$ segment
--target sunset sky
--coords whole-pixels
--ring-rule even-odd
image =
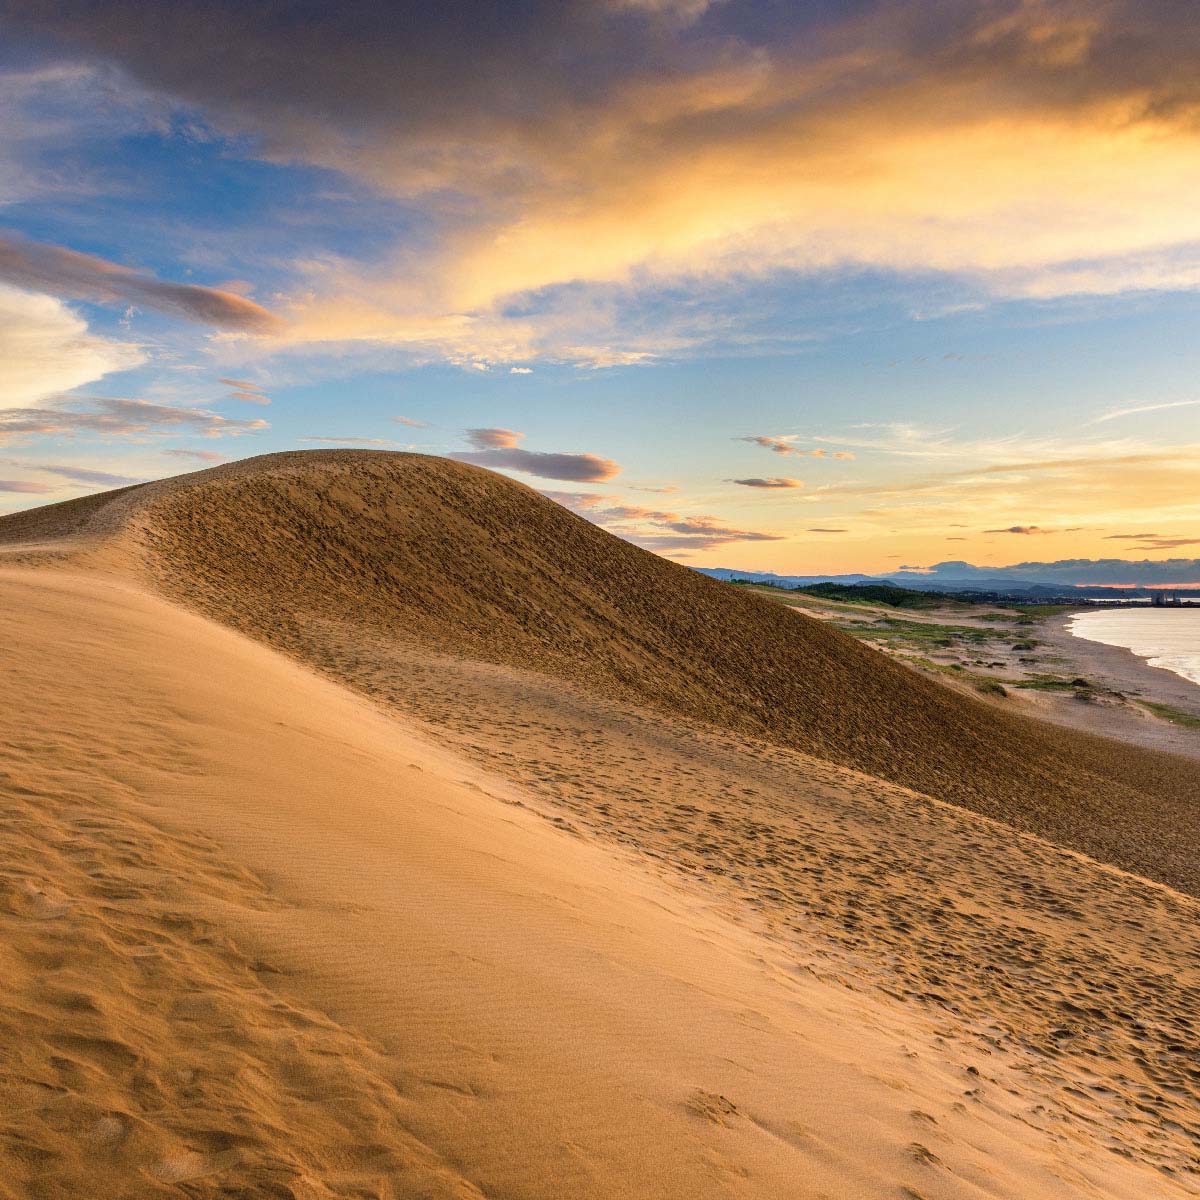
[[[936,0],[787,3],[776,0],[540,0],[431,4],[0,0],[0,512],[272,451],[346,445],[450,454],[507,472],[637,543],[690,564],[797,573],[881,572],[960,559],[983,566],[1081,559],[1074,582],[1200,581],[1200,22],[1188,0]]]

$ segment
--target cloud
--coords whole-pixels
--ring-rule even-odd
[[[93,256],[56,246],[0,237],[0,278],[19,287],[67,298],[105,303],[135,304],[220,328],[260,334],[279,331],[281,321],[262,307],[235,293],[193,285],[163,282],[148,274]]]
[[[163,449],[163,454],[175,457],[189,459],[207,463],[215,464],[227,461],[226,456],[214,451],[179,448]]]
[[[244,380],[223,377],[218,379],[218,382],[232,388],[230,398],[241,401],[265,406],[271,404],[271,399],[260,385]]]
[[[741,436],[733,440],[755,444],[771,450],[777,454],[786,456],[802,453],[792,444],[796,439],[797,435],[790,435],[778,437],[762,435]]]
[[[429,336],[468,363],[470,346],[541,345],[554,334],[508,301],[572,285],[638,286],[704,277],[738,280],[777,271],[820,272],[848,265],[962,275],[997,295],[1047,296],[1135,287],[1196,287],[1200,271],[1178,258],[1200,243],[1195,115],[1200,91],[1193,69],[1200,40],[1189,6],[1176,0],[1110,0],[977,4],[948,0],[807,6],[649,2],[436,5],[348,3],[300,8],[225,0],[146,7],[135,0],[30,0],[8,7],[9,35],[57,45],[63,63],[113,63],[152,94],[174,97],[274,161],[311,163],[347,174],[407,204],[425,219],[418,247],[398,245],[376,272],[363,263],[310,264],[318,290],[293,302],[310,336]],[[579,333],[574,343],[610,360],[647,353],[620,324],[604,340]]]
[[[38,494],[53,493],[56,489],[54,485],[22,480],[8,480],[0,479],[0,492]]]
[[[613,461],[590,454],[533,452],[517,448],[501,449],[497,448],[472,452],[457,452],[449,455],[452,459],[492,469],[511,469],[543,478],[577,482],[601,482],[615,477],[622,468]]]
[[[137,367],[146,357],[140,348],[100,338],[90,333],[85,321],[54,297],[24,292],[0,285],[0,409],[24,405],[95,381],[111,373]]]
[[[87,485],[97,484],[112,487],[118,487],[141,482],[139,479],[90,468],[64,464],[45,463],[34,460],[12,459],[0,459],[0,465],[10,466],[57,476],[73,483]]]
[[[727,481],[743,486],[761,489],[799,489],[805,486],[802,481],[787,477],[771,477],[767,478],[732,479]]]
[[[758,445],[784,456],[807,457],[822,459],[829,457],[838,460],[852,460],[856,457],[852,452],[844,451],[830,452],[822,447],[807,449],[795,445],[801,435],[766,436],[762,435],[737,437],[735,440]],[[812,440],[827,440],[819,438]]]
[[[51,405],[0,410],[0,442],[29,437],[54,435],[70,437],[89,435],[105,438],[119,438],[189,434],[207,437],[236,436],[268,428],[266,420],[231,420],[204,409],[159,404],[137,399],[88,397],[75,400],[63,399]]]
[[[1015,525],[1009,527],[985,530],[984,532],[989,534],[1002,533],[1021,535],[1042,535],[1051,534],[1057,531],[1033,525]]]
[[[465,431],[468,442],[477,450],[481,450],[516,447],[525,435],[519,432],[501,428],[473,428]]]
[[[465,434],[474,451],[450,453],[449,458],[492,469],[511,469],[543,478],[577,482],[602,482],[618,475],[621,467],[611,460],[590,454],[533,452],[518,447],[525,435],[518,431],[495,427],[466,429]]]
[[[310,436],[298,438],[299,443],[318,443],[323,444],[360,446],[364,445],[397,447],[397,442],[387,439],[368,437],[332,437]]]
[[[1200,405],[1200,400],[1187,400],[1181,401],[1158,403],[1128,407],[1112,410],[1096,418],[1093,424],[1110,421],[1128,416]]]
[[[838,534],[848,532],[846,528],[833,528],[811,527],[805,531],[810,533],[829,534]]]
[[[516,366],[510,367],[510,374],[523,375],[533,374],[532,368]]]
[[[658,551],[682,551],[705,550],[739,542],[763,542],[784,540],[784,535],[736,528],[718,517],[708,515],[690,517],[671,511],[657,510],[594,493],[572,493],[545,491],[543,494],[612,532],[647,549]]]
[[[427,428],[427,423],[423,421],[402,416],[394,416],[392,420],[397,423],[410,427],[419,428]]]

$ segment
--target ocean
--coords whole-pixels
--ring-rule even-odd
[[[1154,666],[1167,669],[1194,683],[1200,684],[1200,607],[1187,608],[1151,608],[1141,609],[1125,608],[1107,611],[1091,611],[1074,616],[1069,623],[1069,631],[1076,636],[1104,644],[1125,647]]]

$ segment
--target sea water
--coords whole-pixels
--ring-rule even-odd
[[[1099,643],[1127,648],[1153,666],[1167,669],[1200,685],[1200,607],[1171,608],[1121,609],[1105,611],[1092,611],[1076,615],[1070,619],[1069,631],[1076,636]]]

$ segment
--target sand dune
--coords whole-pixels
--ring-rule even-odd
[[[1200,892],[1200,807],[1195,764],[1003,713],[916,675],[839,632],[642,551],[600,530],[522,485],[481,469],[430,456],[366,451],[312,451],[274,455],[0,519],[0,542],[99,540],[109,561],[134,563],[167,594],[335,674],[351,646],[372,635],[425,650],[531,670],[583,685],[598,695],[655,707],[807,753],[966,807],[1177,887]]]
[[[1063,816],[1074,835],[1187,884],[1194,764],[1083,740],[969,706],[826,628],[622,546],[519,486],[467,467],[407,455],[320,453],[274,457],[0,520],[0,683],[23,704],[0,707],[3,760],[0,1040],[0,1196],[556,1197],[1172,1197],[1198,1194],[1200,909],[1195,899],[958,807],[1011,809],[1026,830]],[[897,733],[935,760],[923,789],[892,780],[923,769],[912,752],[891,775],[875,768]],[[983,749],[966,793],[941,792],[960,736]],[[1177,816],[1184,824],[1170,854],[1155,831]],[[1016,791],[1013,761],[1024,755],[1031,775]]]

